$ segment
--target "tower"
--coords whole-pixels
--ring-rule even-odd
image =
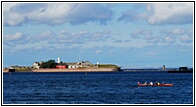
[[[58,63],[62,62],[60,61],[60,57],[58,57]]]
[[[99,67],[99,62],[97,62],[97,67]]]
[[[162,70],[166,70],[165,65],[163,65]]]

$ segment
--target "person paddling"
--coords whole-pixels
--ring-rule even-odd
[[[153,85],[153,82],[150,82],[150,85]]]
[[[155,84],[158,86],[160,85],[160,84],[157,80]]]
[[[159,87],[160,83],[160,82],[158,82],[157,84]]]

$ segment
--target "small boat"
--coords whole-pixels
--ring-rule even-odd
[[[147,83],[142,84],[139,82],[138,81],[138,86],[173,86],[173,82],[172,84],[157,84],[159,85],[153,84],[145,84]]]

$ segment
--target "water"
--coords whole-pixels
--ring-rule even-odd
[[[3,104],[193,104],[193,73],[178,73],[156,72],[107,72],[87,73],[81,72],[79,73],[10,73],[3,73]],[[175,85],[172,87],[138,87],[137,84],[138,81],[142,83],[146,81],[158,81],[168,83],[172,83]]]

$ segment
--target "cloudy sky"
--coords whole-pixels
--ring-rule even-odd
[[[57,57],[60,57],[63,62],[73,62],[81,60],[85,61],[116,64],[125,68],[142,67],[161,67],[162,65],[166,65],[166,67],[193,66],[193,2],[163,2],[165,3],[157,2],[144,2],[146,3],[139,2],[135,3],[133,2],[115,3],[111,2],[107,3],[106,2],[90,3],[82,2],[78,3],[64,2],[60,3],[50,2],[37,2],[26,3],[24,2],[3,2],[3,36],[3,63],[4,67],[8,67],[12,65],[24,65],[28,66],[32,65],[34,61],[46,61],[50,59],[53,59],[57,61]]]

